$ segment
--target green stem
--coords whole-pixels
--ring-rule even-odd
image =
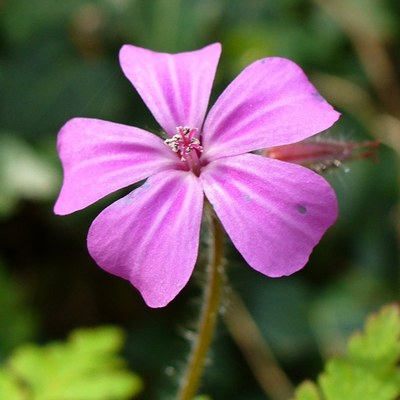
[[[206,210],[209,221],[210,228],[209,241],[209,249],[210,253],[208,266],[206,271],[207,277],[206,287],[204,293],[204,299],[199,321],[197,337],[194,340],[191,351],[187,368],[181,380],[177,398],[179,400],[192,400],[196,394],[198,389],[200,380],[209,348],[211,344],[216,324],[219,311],[221,289],[222,289],[224,280],[223,255],[223,229],[211,208],[207,205]]]

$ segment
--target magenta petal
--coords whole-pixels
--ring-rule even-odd
[[[95,119],[76,118],[67,122],[61,130],[58,137],[58,149],[64,172],[64,181],[61,191],[54,208],[56,214],[64,215],[81,209],[93,203],[103,197],[121,188],[128,186],[164,169],[173,168],[180,168],[179,160],[163,142],[160,138],[141,129]]]
[[[149,307],[163,307],[173,299],[184,287],[192,274],[198,252],[200,225],[202,213],[203,197],[201,185],[197,177],[190,173],[182,171],[166,171],[151,177],[139,188],[107,208],[95,219],[90,228],[88,236],[88,248],[91,255],[100,267],[109,272],[128,280],[139,290]]]
[[[312,171],[300,166],[251,154],[215,160],[205,167],[200,177],[206,196],[211,203],[233,243],[251,267],[264,274],[273,277],[288,275],[300,269],[305,265],[314,246],[318,243],[325,232],[334,222],[337,216],[337,201],[332,189],[324,179]]]
[[[221,50],[221,44],[217,43],[196,51],[174,54],[160,53],[130,45],[124,45],[120,52],[120,63],[124,73],[136,89],[164,131],[171,136],[176,133],[175,128],[179,126],[188,126],[200,129],[202,126]]]
[[[288,60],[280,58],[266,58],[250,65],[227,87],[210,111],[204,125],[203,136],[204,156],[210,160],[224,156],[242,154],[247,152],[269,147],[297,142],[329,128],[338,119],[339,114],[321,97],[300,68],[294,63]]]

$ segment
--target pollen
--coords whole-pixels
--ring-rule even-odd
[[[193,128],[186,126],[180,126],[176,128],[177,133],[171,138],[165,140],[164,143],[170,147],[171,147],[172,151],[176,153],[180,156],[181,161],[187,161],[189,155],[194,151],[200,153],[204,150],[202,146],[201,147],[200,140],[194,136],[197,132],[197,128]]]

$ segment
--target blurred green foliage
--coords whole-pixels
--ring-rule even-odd
[[[400,371],[399,367],[400,353],[400,319],[399,306],[391,305],[385,307],[377,314],[368,319],[363,333],[355,334],[348,342],[346,358],[335,358],[328,361],[323,372],[318,379],[318,387],[310,382],[306,382],[299,387],[296,392],[295,400],[360,400],[396,400],[400,394]]]
[[[36,201],[53,199],[56,193],[55,189],[59,181],[59,173],[43,158],[39,152],[36,152],[16,135],[2,133],[0,137],[0,185],[2,189],[0,193],[0,217],[11,214],[21,198],[33,201]]]
[[[19,288],[17,284],[10,276],[1,260],[0,261],[0,363],[8,352],[10,352],[15,346],[21,343],[32,339],[37,328],[36,312],[26,304],[26,296],[22,288]]]
[[[122,358],[116,354],[120,350],[123,339],[122,331],[114,327],[97,327],[99,328],[77,330],[71,334],[66,343],[52,343],[42,347],[35,345],[26,345],[18,347],[0,369],[0,398],[11,400],[22,400],[26,399],[35,400],[119,400],[130,399],[141,390],[142,384],[139,378],[125,368]]]
[[[188,345],[181,335],[191,327],[198,291],[195,277],[178,298],[165,310],[148,310],[130,284],[104,273],[90,260],[85,247],[85,234],[92,218],[109,202],[109,198],[81,213],[63,218],[53,216],[52,207],[61,184],[61,170],[56,151],[56,133],[69,118],[80,116],[106,119],[158,131],[154,120],[121,72],[118,63],[118,49],[125,43],[171,52],[195,49],[215,41],[222,42],[223,51],[213,94],[214,99],[243,67],[258,58],[272,55],[290,58],[301,65],[324,97],[343,113],[342,120],[327,134],[338,140],[357,140],[380,139],[383,143],[377,162],[358,160],[327,175],[339,197],[340,213],[338,221],[315,250],[307,267],[293,276],[276,280],[267,278],[251,270],[229,244],[229,279],[253,315],[261,333],[293,381],[297,382],[316,375],[324,357],[343,351],[348,334],[360,326],[366,315],[380,305],[399,298],[398,195],[400,141],[398,94],[400,47],[399,2],[394,0],[285,0],[281,1],[195,0],[2,0],[0,6],[0,256],[3,264],[0,275],[0,345],[2,359],[17,345],[27,340],[47,341],[62,337],[77,326],[114,323],[124,326],[128,333],[126,354],[129,364],[147,382],[151,382],[138,397],[148,400],[167,396],[177,379]],[[265,399],[235,342],[222,324],[213,350],[214,360],[207,371],[201,391],[215,398],[256,400]]]

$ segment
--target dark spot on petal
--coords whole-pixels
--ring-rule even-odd
[[[260,64],[265,64],[266,63],[266,59],[262,59],[260,62],[262,63]]]
[[[301,214],[306,214],[307,212],[307,208],[303,205],[300,204],[296,205],[296,207],[297,211]]]
[[[325,101],[323,97],[317,92],[312,92],[314,93],[310,94],[318,100],[322,102],[324,102]]]
[[[243,197],[243,199],[247,202],[248,202],[252,201],[252,197],[248,194],[245,194]]]

